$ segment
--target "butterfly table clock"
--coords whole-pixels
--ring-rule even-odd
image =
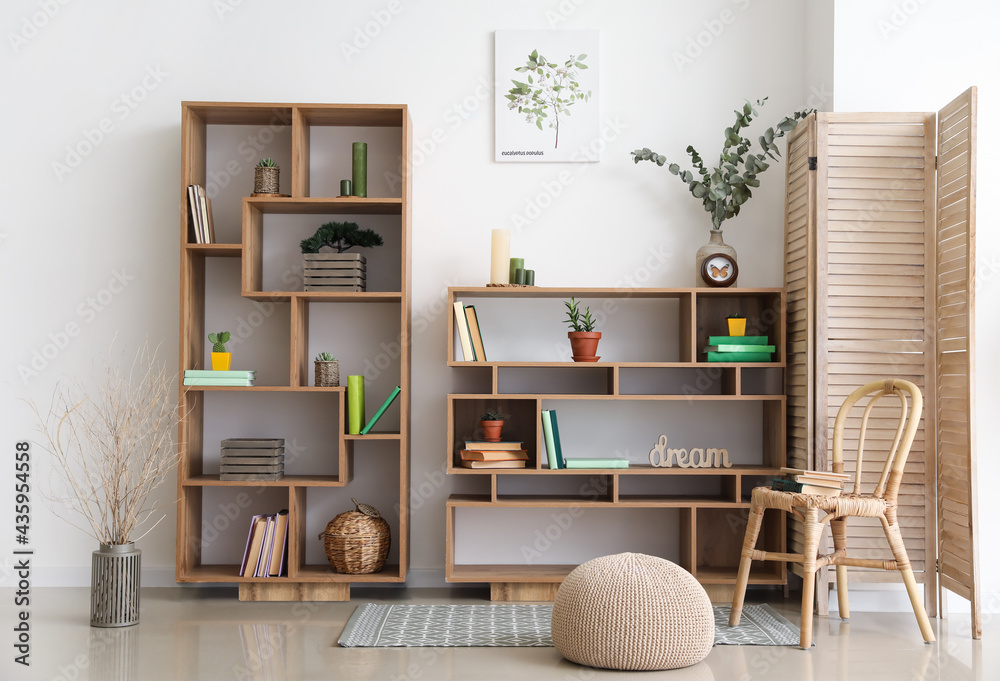
[[[716,287],[727,287],[735,285],[738,274],[738,267],[735,258],[727,254],[717,253],[707,257],[702,264],[700,275],[707,286]]]

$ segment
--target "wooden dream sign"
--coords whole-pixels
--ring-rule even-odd
[[[680,468],[730,468],[732,464],[729,459],[729,455],[727,449],[709,448],[693,448],[689,450],[685,448],[667,448],[668,437],[664,434],[659,436],[658,443],[649,451],[649,461],[653,467],[671,467],[676,464]]]

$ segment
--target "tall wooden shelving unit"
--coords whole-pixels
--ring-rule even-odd
[[[351,583],[405,582],[409,553],[410,261],[410,121],[406,105],[294,104],[188,102],[182,103],[181,223],[180,228],[180,370],[203,368],[206,351],[206,261],[213,258],[241,258],[242,297],[290,305],[290,364],[288,385],[262,385],[248,388],[180,387],[179,407],[183,418],[179,427],[176,580],[181,583],[238,583],[241,600],[349,600]],[[267,214],[382,215],[399,217],[400,290],[340,293],[262,290],[262,215]],[[329,405],[338,429],[326,441],[335,455],[322,473],[286,476],[274,482],[232,482],[204,472],[206,451],[219,445],[204,441],[205,397],[210,392],[306,394]],[[399,306],[400,431],[346,435],[346,388],[310,387],[309,312],[310,303],[395,304]],[[387,476],[398,476],[399,516],[389,519],[398,561],[371,575],[335,574],[327,563],[308,564],[306,550],[305,524],[309,490],[349,486],[352,480],[355,449],[370,441],[398,442],[398,465],[385,470]],[[206,185],[208,130],[212,125],[270,125],[277,119],[291,125],[291,197],[243,197],[241,243],[194,244],[189,241],[185,188],[190,184]],[[215,487],[286,490],[289,513],[289,552],[287,576],[265,578],[239,577],[239,564],[207,564],[202,561],[203,491]],[[398,128],[402,195],[397,198],[310,196],[310,131],[319,126]],[[244,536],[250,515],[228,530]],[[373,343],[396,339],[372,338]],[[349,146],[337,153],[351,154]]]
[[[467,508],[680,509],[680,557],[673,557],[708,589],[715,600],[727,599],[735,582],[751,489],[777,475],[785,462],[786,402],[783,387],[785,360],[785,292],[782,288],[674,289],[450,287],[449,308],[457,301],[475,304],[477,299],[502,298],[515,301],[533,298],[568,299],[571,295],[591,301],[610,298],[677,301],[678,317],[675,328],[680,354],[679,361],[661,362],[626,361],[588,363],[524,361],[475,362],[456,360],[454,317],[449,317],[448,366],[489,370],[490,393],[448,395],[447,473],[481,479],[481,493],[451,495],[446,504],[446,577],[449,582],[490,582],[493,601],[552,600],[561,581],[576,565],[456,564],[456,515]],[[656,468],[642,462],[621,470],[550,470],[542,465],[546,460],[540,413],[546,400],[693,402],[708,409],[714,404],[737,401],[760,403],[763,417],[762,459],[758,464],[706,469]],[[478,416],[487,405],[495,405],[512,416],[503,439],[524,441],[529,458],[526,469],[480,470],[463,468],[458,464],[459,451],[478,425]],[[748,318],[748,334],[766,335],[777,350],[774,361],[767,363],[710,363],[698,358],[708,335],[727,335],[725,317],[740,312]],[[599,392],[564,394],[514,394],[501,392],[501,375],[517,368],[551,372],[597,370],[606,372],[606,389]],[[653,370],[715,369],[722,372],[720,394],[630,394],[623,392],[621,379],[626,373]],[[555,494],[503,494],[498,479],[507,476],[604,476],[607,492],[598,498]],[[719,482],[719,495],[632,494],[621,491],[623,479],[633,476],[710,476]],[[783,513],[767,512],[760,542],[769,551],[785,552],[785,519]],[[785,563],[759,563],[751,574],[750,584],[783,585],[786,581]],[[780,370],[779,391],[762,394],[751,389],[746,371]],[[638,450],[652,445],[644,442],[635,444]]]

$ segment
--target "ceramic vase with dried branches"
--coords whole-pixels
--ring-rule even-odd
[[[95,538],[101,545],[92,558],[91,626],[105,627],[128,626],[139,622],[139,574],[141,553],[134,545],[165,517],[163,510],[152,504],[151,493],[166,481],[177,462],[175,436],[178,418],[174,389],[174,374],[168,372],[155,351],[145,345],[130,360],[122,356],[109,356],[95,376],[87,382],[76,381],[57,388],[47,411],[32,403],[42,437],[41,446],[50,454],[55,481],[47,496],[54,513]]]

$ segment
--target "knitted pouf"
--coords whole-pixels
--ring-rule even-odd
[[[664,559],[637,553],[622,553],[590,560],[572,571],[559,587],[552,615],[552,639],[557,650],[567,659],[586,666],[623,670],[664,670],[694,665],[706,657],[714,643],[714,622],[712,605],[706,591],[688,571]]]

